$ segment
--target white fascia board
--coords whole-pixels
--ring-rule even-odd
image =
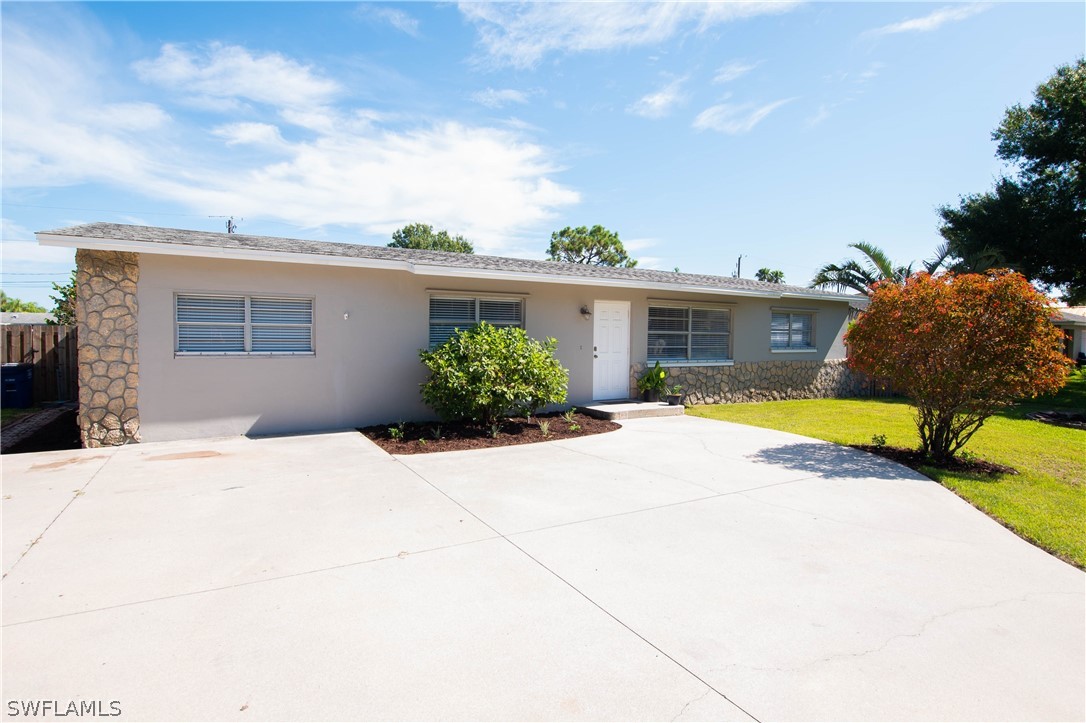
[[[412,272],[412,264],[406,261],[285,252],[178,244],[162,244],[151,242],[93,238],[38,233],[37,237],[40,245],[151,254],[214,258],[248,261],[258,261],[402,270]]]
[[[628,279],[610,279],[594,277],[582,277],[524,272],[516,272],[488,269],[480,269],[453,267],[413,265],[412,274],[442,277],[452,277],[560,284],[599,287],[646,289],[705,294],[735,296],[747,296],[765,298],[778,298],[779,294],[772,292],[749,291],[632,280]]]
[[[613,279],[545,274],[540,273],[416,264],[406,261],[355,257],[178,244],[162,244],[153,242],[95,238],[43,233],[35,234],[40,245],[126,252],[238,260],[395,270],[426,276],[482,279],[635,289],[740,297],[775,299],[784,298],[802,298],[843,302],[847,297],[831,297],[769,291],[716,288],[690,285],[680,283],[648,282],[626,279]]]
[[[812,293],[808,294],[797,292],[782,292],[779,298],[786,299],[799,299],[819,301],[824,301],[851,302],[853,299],[852,295],[840,294],[835,295],[817,294]]]

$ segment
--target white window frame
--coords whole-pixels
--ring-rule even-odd
[[[284,357],[316,356],[316,302],[313,296],[265,293],[216,292],[198,291],[192,292],[178,291],[174,293],[173,315],[174,321],[174,356],[179,357]],[[180,351],[180,337],[181,327],[185,325],[197,325],[216,326],[211,322],[183,322],[178,319],[178,300],[183,297],[197,297],[213,299],[244,299],[244,321],[240,323],[234,322],[220,322],[222,326],[241,326],[243,330],[243,339],[244,351]],[[310,348],[306,351],[252,351],[252,320],[251,305],[253,299],[268,300],[310,301],[310,322],[306,324],[272,324],[276,326],[308,327],[310,334]]]
[[[662,358],[654,357],[647,343],[647,362],[652,363],[659,362],[662,367],[703,366],[726,366],[734,364],[733,340],[734,336],[734,316],[732,307],[712,304],[672,302],[649,300],[647,305],[646,330],[646,343],[650,334],[654,333],[649,327],[652,308],[674,308],[686,310],[687,332],[654,332],[658,333],[686,334],[686,359]],[[728,313],[727,354],[724,358],[710,358],[700,359],[692,358],[694,337],[697,333],[692,329],[692,314],[695,309],[711,311],[722,311]]]
[[[427,345],[428,349],[434,349],[438,346],[430,342],[430,331],[436,322],[430,315],[430,305],[433,300],[455,300],[460,301],[469,300],[473,302],[474,320],[465,320],[466,325],[463,330],[459,327],[455,327],[455,331],[465,330],[478,324],[482,321],[487,321],[499,328],[508,327],[525,328],[526,322],[526,301],[524,296],[512,295],[476,294],[468,292],[463,293],[442,292],[430,294],[427,303],[428,320],[427,331]],[[480,319],[481,302],[485,301],[506,302],[515,302],[519,304],[520,319],[517,324],[501,323],[496,323],[487,319]],[[438,320],[438,324],[448,327],[448,323]]]
[[[772,308],[770,319],[770,353],[808,353],[817,351],[817,341],[816,337],[817,323],[817,311],[812,309],[776,308]],[[772,320],[774,315],[785,315],[789,316],[788,327],[789,339],[787,347],[773,347],[772,336]],[[792,338],[792,316],[807,316],[810,320],[810,343],[804,346],[794,345]]]

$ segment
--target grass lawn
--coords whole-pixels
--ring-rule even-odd
[[[1024,418],[1030,411],[1057,410],[1086,412],[1086,374],[1076,373],[1062,391],[1050,397],[1032,400],[989,419],[965,447],[982,459],[1016,468],[1020,474],[991,476],[946,471],[929,466],[919,471],[935,479],[1024,538],[1080,568],[1086,569],[1086,431],[1050,425]],[[686,407],[687,414],[785,431],[841,444],[871,444],[873,435],[885,435],[887,445],[912,448],[920,446],[911,408],[904,400],[864,399],[828,399]]]
[[[41,410],[41,407],[31,407],[27,408],[0,408],[0,426],[6,426],[8,423],[20,418]]]

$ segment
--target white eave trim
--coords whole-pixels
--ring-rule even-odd
[[[716,288],[674,283],[573,276],[527,272],[417,264],[408,261],[276,251],[98,238],[45,233],[37,233],[36,237],[40,245],[96,250],[195,257],[377,269],[399,270],[422,276],[483,279],[523,282],[551,283],[571,285],[624,288],[770,299],[793,298],[848,303],[848,296],[807,295],[802,293]]]

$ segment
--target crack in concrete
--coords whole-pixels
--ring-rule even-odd
[[[839,653],[798,665],[783,667],[765,667],[746,665],[738,662],[721,667],[708,669],[708,673],[721,672],[736,668],[759,672],[797,672],[813,666],[841,659],[863,657],[881,652],[895,641],[908,638],[918,638],[924,635],[932,624],[944,618],[959,614],[995,608],[1010,603],[1026,603],[1030,598],[1046,596],[1079,595],[1075,592],[1066,592],[1051,591],[1039,593],[1030,593],[1021,597],[1004,599],[990,604],[960,607],[931,616],[921,624],[919,630],[913,633],[901,633],[893,635],[875,647],[855,652]]]
[[[963,541],[920,533],[915,531],[873,526],[860,523],[843,520],[818,512],[767,501],[752,497],[745,493],[757,491],[759,489],[745,490],[737,493],[754,502],[764,505],[788,510],[802,514],[809,515],[818,520],[826,520],[837,524],[881,532],[887,532],[935,540],[958,545],[967,544]]]
[[[705,698],[713,690],[707,687],[705,691],[699,696],[685,703],[679,712],[675,716],[671,718],[671,722],[673,723],[679,719],[686,711],[689,706]]]
[[[718,491],[705,485],[695,482],[664,472],[660,472],[649,470],[637,465],[627,462],[589,453],[579,449],[572,448],[562,444],[562,441],[554,441],[555,445],[567,451],[601,461],[611,464],[616,464],[635,469],[641,472],[646,472],[694,486],[716,493]]]
[[[73,491],[72,496],[57,514],[45,527],[26,547],[15,561],[3,574],[0,579],[6,578],[15,568],[40,541],[57,520],[65,513],[75,500],[83,496],[88,486],[94,481],[104,468],[113,458],[116,453],[115,449],[113,454],[108,454],[100,465],[80,488]]]
[[[711,690],[757,723],[762,722],[696,673],[633,628],[562,576],[494,527],[469,508],[454,498],[418,471],[397,459],[402,465],[421,480],[462,509],[482,524],[493,531],[515,549],[566,586],[609,618]]]
[[[560,440],[552,443],[568,451],[612,464],[620,464],[644,472],[656,475],[702,488],[714,493],[712,496],[718,496],[737,493],[736,491],[720,492],[716,489],[691,480],[673,475],[663,471],[650,470],[627,462],[589,453],[582,450],[568,447]],[[816,473],[798,473],[796,478],[748,489],[741,491],[751,491],[773,486],[812,479],[824,479]],[[741,461],[745,458],[739,458],[714,454],[702,439],[697,441],[712,455],[727,461]]]
[[[364,560],[352,561],[336,565],[246,581],[234,584],[189,591],[153,598],[132,601],[85,610],[76,611],[38,618],[5,623],[0,627],[5,628],[47,621],[62,618],[99,612],[133,606],[182,598],[268,583],[385,561],[396,560],[411,556],[435,552],[501,539],[502,535],[498,535],[415,551],[401,551],[397,553]]]
[[[804,481],[816,477],[805,477],[799,479],[783,481],[746,489],[720,493],[643,508],[560,523],[530,529],[507,533],[508,536],[515,536],[544,531],[564,527],[649,512],[731,496],[741,495],[745,492],[751,492]]]

